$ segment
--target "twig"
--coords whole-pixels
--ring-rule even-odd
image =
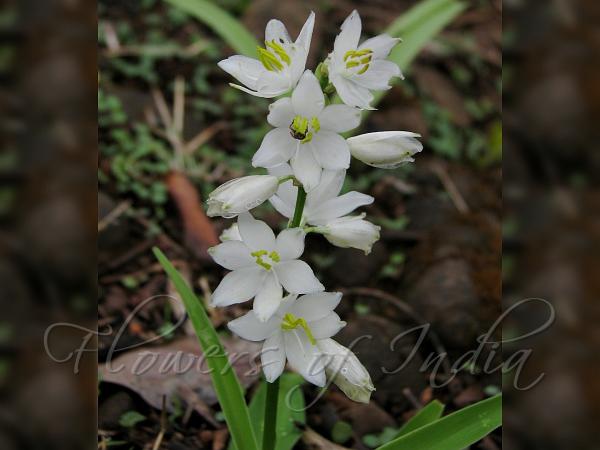
[[[420,325],[426,325],[429,323],[409,305],[405,302],[393,295],[381,290],[372,288],[359,288],[342,289],[342,292],[346,295],[358,295],[377,298],[387,302],[395,306],[409,317],[415,322]],[[427,334],[432,344],[439,355],[447,355],[447,352],[436,333],[430,328]],[[442,358],[442,363],[446,374],[451,374],[451,367],[447,358]]]
[[[328,440],[310,428],[306,428],[302,436],[302,440],[304,444],[306,444],[308,448],[318,450],[349,450],[349,449],[336,444]]]
[[[154,443],[152,450],[158,450],[162,443],[168,425],[166,413],[166,396],[163,396],[162,400],[161,423],[161,428],[159,433]]]
[[[132,206],[130,201],[124,201],[120,203],[104,217],[98,222],[98,232],[100,232],[107,228],[109,225],[117,219]]]
[[[466,214],[470,212],[470,209],[454,182],[444,167],[439,163],[435,162],[430,165],[431,170],[437,175],[452,201],[457,210],[462,214]]]
[[[226,123],[221,121],[222,122],[217,122],[207,128],[203,130],[185,144],[184,151],[187,156],[192,153],[211,139],[220,131],[226,128]]]

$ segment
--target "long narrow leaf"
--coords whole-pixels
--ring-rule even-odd
[[[465,408],[407,434],[382,446],[377,450],[462,450],[481,439],[501,425],[502,421],[502,396],[498,395]]]
[[[306,420],[306,416],[304,408],[305,404],[303,392],[299,387],[304,382],[302,377],[294,373],[286,373],[281,376],[278,398],[276,440],[275,450],[291,450],[300,438],[303,432],[296,426],[296,423],[304,424]],[[249,407],[250,415],[260,447],[262,448],[262,439],[264,423],[264,413],[266,397],[266,381],[263,382],[253,397]],[[239,448],[232,442],[227,450],[236,450]]]
[[[210,27],[226,42],[237,52],[243,55],[251,57],[255,57],[257,54],[256,50],[258,45],[257,41],[244,25],[218,6],[214,1],[206,0],[165,0],[170,4],[192,15]]]
[[[232,437],[238,447],[247,450],[259,450],[253,428],[250,421],[249,411],[244,398],[244,392],[231,365],[215,330],[202,305],[179,273],[165,255],[157,248],[153,248],[153,252],[164,269],[181,297],[199,340],[211,373],[212,382]]]
[[[434,400],[424,407],[404,425],[402,427],[394,439],[396,439],[413,431],[436,421],[442,416],[445,406],[445,405],[438,401]]]

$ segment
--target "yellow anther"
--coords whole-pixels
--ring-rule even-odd
[[[320,123],[317,117],[312,117],[311,122],[311,126],[314,131],[317,132],[320,130]]]
[[[351,68],[359,66],[361,64],[357,61],[353,60],[346,62],[346,68]]]
[[[268,256],[272,262],[280,262],[280,258],[279,254],[275,251],[270,252],[270,253],[266,250],[259,250],[251,253],[251,256],[255,258],[255,263],[267,270],[271,270],[272,266],[273,265],[263,260],[263,256]]]
[[[363,57],[365,58],[360,59],[360,63],[363,64],[367,64],[371,62],[372,56],[368,55],[370,56]]]
[[[261,62],[266,69],[270,71],[279,71],[283,69],[283,65],[279,59],[275,55],[269,51],[261,47],[257,47],[259,58]]]
[[[313,137],[313,133],[312,132],[308,132],[304,138],[299,142],[303,143],[307,143],[311,141]]]
[[[274,40],[273,40],[269,42],[265,40],[265,45],[273,50],[281,59],[282,60],[289,65],[291,64],[291,59],[283,47]]]
[[[290,331],[300,327],[304,330],[307,337],[312,345],[316,345],[316,341],[309,326],[304,318],[297,318],[293,313],[288,313],[284,315],[283,320],[281,324],[281,328],[286,331]]]
[[[369,68],[369,64],[367,64],[363,66],[357,73],[359,75],[364,74]]]

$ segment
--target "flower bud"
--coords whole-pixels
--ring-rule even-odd
[[[336,246],[344,248],[355,248],[363,251],[368,255],[371,251],[372,246],[380,237],[380,227],[373,224],[363,219],[365,215],[364,213],[357,216],[349,216],[336,219],[327,223],[323,228],[323,233],[326,239],[331,243]]]
[[[208,208],[207,215],[211,217],[220,216],[227,218],[231,218],[255,208],[274,195],[277,190],[279,182],[278,177],[271,175],[254,175],[234,179],[222,185],[212,192],[207,200]]]
[[[355,158],[367,164],[378,168],[391,169],[395,168],[405,163],[414,161],[413,155],[422,151],[423,147],[422,143],[417,140],[420,135],[415,133],[402,131],[388,131],[384,132],[367,133],[347,139],[351,153]]]
[[[369,374],[365,367],[361,363],[353,352],[331,339],[318,340],[318,346],[323,355],[323,360],[327,377],[331,380],[353,401],[364,403],[369,403],[371,392],[375,390]]]

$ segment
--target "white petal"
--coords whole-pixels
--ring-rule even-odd
[[[309,192],[319,184],[321,176],[322,168],[314,157],[310,143],[306,144],[300,144],[300,147],[297,152],[291,160],[291,165],[293,169],[295,177],[301,182],[305,190]]]
[[[276,245],[275,236],[271,228],[264,222],[253,218],[250,213],[240,214],[238,221],[238,228],[244,242],[252,251],[261,250],[274,251]]]
[[[337,196],[342,188],[344,182],[346,171],[342,170],[335,171],[329,170],[324,170],[321,176],[321,180],[318,186],[307,195],[305,210],[308,217],[324,202]]]
[[[228,306],[234,304],[243,302],[248,300],[255,296],[263,281],[266,274],[259,266],[254,267],[239,269],[229,273],[224,277],[217,288],[213,293],[212,302],[213,306]]]
[[[281,44],[287,44],[291,43],[291,39],[287,30],[284,24],[280,21],[276,19],[271,19],[267,24],[265,31],[265,41],[272,42],[274,39],[276,43]]]
[[[301,46],[308,51],[310,47],[314,26],[315,20],[315,12],[311,11],[296,40],[294,43]]]
[[[280,306],[283,296],[282,288],[274,273],[268,273],[257,293],[253,305],[253,309],[259,321],[264,322],[273,317],[274,314]]]
[[[337,314],[332,312],[327,316],[323,318],[316,321],[311,322],[307,325],[309,326],[314,338],[317,340],[329,338],[337,334],[342,328],[346,326],[346,322],[342,321]]]
[[[278,331],[266,339],[262,347],[261,358],[262,369],[267,381],[271,383],[279,377],[283,371],[285,366],[286,358],[282,332]]]
[[[306,70],[301,77],[297,85],[292,94],[291,98],[295,113],[307,118],[316,117],[320,114],[324,107],[324,96],[319,83],[315,76],[310,70]]]
[[[290,88],[286,86],[280,87],[278,89],[268,90],[261,90],[261,91],[245,88],[247,87],[241,86],[230,82],[230,86],[234,88],[254,96],[262,98],[273,98],[286,93]],[[258,87],[258,80],[257,85]]]
[[[273,270],[275,270],[280,281],[283,286],[288,292],[298,294],[311,293],[325,290],[324,287],[315,276],[311,268],[306,262],[299,260],[293,260],[289,261],[284,261],[274,266]]]
[[[219,237],[222,243],[223,242],[229,241],[231,240],[236,241],[240,241],[242,240],[237,223],[234,223],[228,228],[223,231]]]
[[[289,75],[285,73],[287,71],[279,72],[264,70],[257,80],[256,84],[258,92],[273,93],[277,92],[279,95],[288,92],[292,87]]]
[[[325,107],[319,117],[320,124],[322,129],[330,130],[338,133],[347,132],[359,126],[361,119],[361,110],[342,104],[335,104]]]
[[[247,312],[247,314],[229,322],[227,326],[235,334],[244,339],[251,341],[261,341],[268,338],[277,332],[280,328],[281,319],[273,317],[272,319],[265,322],[259,320],[254,311]]]
[[[299,258],[303,253],[305,244],[305,233],[302,228],[290,228],[279,233],[276,240],[276,249],[282,261],[290,260]]]
[[[325,234],[325,238],[334,245],[344,248],[356,248],[362,250],[369,255],[373,245],[380,237],[380,227],[375,225],[370,222],[363,220],[364,214],[357,216],[350,216],[344,217],[327,222],[326,226],[327,230]]]
[[[400,40],[399,38],[394,38],[386,34],[382,34],[366,40],[359,46],[359,50],[365,49],[369,49],[373,52],[372,57],[374,59],[383,59],[387,57],[395,45],[397,45]]]
[[[284,128],[288,128],[292,122],[295,115],[290,97],[286,97],[278,100],[270,105],[269,106],[269,112],[267,120],[272,126],[277,127]]]
[[[321,387],[325,386],[326,377],[323,363],[319,349],[316,345],[312,345],[303,331],[294,330],[283,332],[286,355],[291,367],[302,375],[309,382]]]
[[[311,143],[313,147],[315,156],[320,166],[329,170],[338,170],[349,168],[351,158],[350,151],[346,140],[339,135],[333,132],[325,130],[320,130],[315,136]]]
[[[299,297],[291,306],[289,311],[296,316],[304,318],[308,322],[319,320],[329,315],[338,305],[342,298],[342,294],[337,292],[321,292],[317,293],[309,294]]]
[[[304,71],[308,54],[310,49],[315,19],[315,15],[312,10],[300,33],[295,43],[294,49],[291,56],[292,62],[290,68],[293,86],[295,86]]]
[[[317,340],[317,344],[322,353],[326,369],[327,377],[333,381],[349,398],[357,402],[368,403],[372,392],[375,390],[369,374],[365,367],[362,365],[354,353],[331,339]]]
[[[294,186],[291,180],[279,185],[276,195],[270,198],[270,202],[277,211],[284,216],[290,218],[292,215],[295,208],[295,204],[297,195],[297,187]],[[286,164],[277,167],[276,171],[269,170],[269,172],[281,176],[292,174],[292,170],[290,166]]]
[[[351,79],[354,81],[361,86],[362,86],[371,90],[386,90],[391,88],[390,82],[391,78],[401,76],[401,72],[398,66],[394,62],[383,60],[374,60],[369,66],[368,70],[364,74],[356,75]]]
[[[236,240],[229,240],[209,249],[208,252],[216,263],[229,270],[234,270],[254,265],[254,260],[250,255],[251,251],[242,241]]]
[[[336,198],[323,202],[319,208],[314,210],[310,218],[311,223],[322,224],[327,221],[341,217],[350,213],[360,206],[368,205],[373,203],[374,197],[354,191],[352,191]]]
[[[341,76],[332,76],[331,81],[335,87],[338,94],[344,103],[349,106],[357,107],[363,109],[371,109],[370,104],[373,99],[373,96],[367,88],[360,86],[353,82]]]
[[[230,74],[240,82],[252,90],[256,90],[256,84],[258,79],[265,69],[260,61],[241,55],[235,55],[219,62],[218,66],[223,70]]]
[[[298,141],[292,138],[287,128],[275,128],[266,134],[259,148],[253,157],[252,164],[255,167],[263,167],[267,168],[288,162],[294,153],[298,146]]]
[[[355,9],[345,20],[341,27],[341,31],[335,39],[334,47],[334,51],[341,59],[347,51],[357,49],[360,39],[362,26],[360,17],[357,11]]]
[[[293,214],[294,208],[287,203],[283,201],[281,197],[274,195],[270,200],[271,205],[275,208],[275,210],[285,217],[291,218]]]

